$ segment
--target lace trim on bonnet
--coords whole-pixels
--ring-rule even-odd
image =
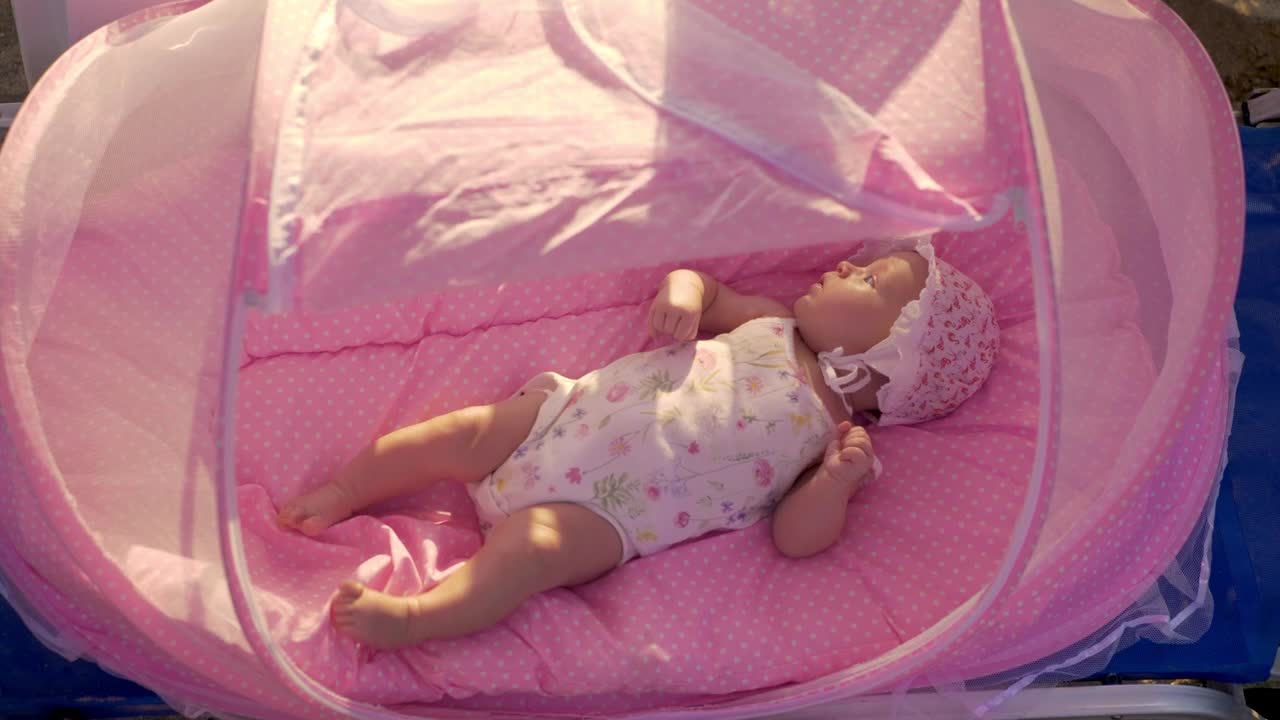
[[[888,382],[877,391],[877,404],[881,412],[878,425],[892,425],[919,422],[942,416],[969,397],[976,388],[926,387],[920,377],[928,351],[923,346],[932,325],[930,318],[937,315],[935,305],[940,294],[955,296],[955,288],[943,290],[942,272],[931,241],[931,236],[869,241],[850,259],[855,263],[894,252],[912,249],[930,264],[925,285],[919,297],[903,307],[887,337],[865,352],[857,355],[846,355],[841,347],[818,355],[819,363],[827,383],[840,397],[847,411],[854,414],[848,395],[871,382],[873,370],[887,376]],[[976,350],[985,365],[978,367],[974,358],[969,366],[980,375],[977,384],[985,380],[998,338],[998,330],[988,316],[992,315],[988,298],[974,285],[980,295],[964,336],[976,334],[995,337],[979,337],[976,348],[967,336],[956,352],[972,355]],[[960,378],[946,378],[941,385],[953,384]],[[952,274],[962,276],[958,270],[948,269]]]

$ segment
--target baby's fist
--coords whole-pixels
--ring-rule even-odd
[[[836,481],[851,484],[859,483],[874,466],[875,456],[870,437],[865,428],[856,425],[846,420],[836,430],[837,438],[832,440],[827,446],[821,471]]]
[[[668,275],[651,305],[649,315],[649,327],[651,336],[658,338],[669,335],[678,341],[691,341],[697,337],[703,309],[703,296],[704,290],[701,279],[697,275],[686,271],[678,270]]]

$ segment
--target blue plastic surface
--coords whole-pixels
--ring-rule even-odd
[[[142,716],[170,712],[153,693],[135,684],[103,672],[97,665],[85,661],[68,662],[39,643],[28,631],[20,619],[7,603],[0,601],[0,719],[36,717],[45,718],[70,717],[96,718]]]
[[[1235,306],[1245,361],[1238,392],[1227,467],[1216,509],[1210,587],[1214,602],[1214,616],[1209,631],[1194,645],[1174,646],[1142,642],[1116,655],[1105,672],[1124,676],[1201,678],[1232,682],[1249,682],[1267,679],[1280,643],[1280,470],[1280,334],[1280,129],[1240,128],[1248,190],[1246,234],[1241,279]]]

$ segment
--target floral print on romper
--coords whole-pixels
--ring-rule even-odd
[[[624,357],[576,381],[551,374],[558,386],[542,407],[531,435],[504,464],[472,490],[485,530],[513,511],[545,502],[576,502],[593,509],[613,524],[624,540],[624,561],[715,530],[746,528],[768,514],[803,470],[821,458],[833,424],[795,357],[795,325],[792,319],[760,318],[710,340],[684,343]]]

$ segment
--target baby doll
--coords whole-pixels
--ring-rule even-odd
[[[880,425],[921,422],[946,415],[982,385],[994,361],[999,335],[989,298],[971,280],[937,257],[927,238],[871,246],[827,273],[790,307],[766,297],[742,295],[703,273],[678,269],[667,276],[649,310],[649,326],[654,337],[672,336],[678,344],[624,357],[576,381],[544,372],[511,398],[491,405],[465,408],[393,432],[374,441],[327,483],[289,503],[279,514],[280,525],[313,535],[371,504],[447,479],[467,482],[487,541],[474,556],[430,591],[411,597],[389,596],[349,580],[335,594],[330,617],[338,630],[373,648],[391,649],[474,633],[498,622],[531,596],[547,589],[584,583],[627,561],[712,531],[744,528],[773,513],[772,538],[780,553],[798,559],[830,547],[842,533],[848,500],[879,467],[867,432],[855,419],[874,412]],[[717,337],[694,342],[700,331]]]

